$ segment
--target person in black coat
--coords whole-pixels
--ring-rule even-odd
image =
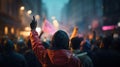
[[[103,44],[105,45],[104,48],[103,48],[99,50],[95,51],[93,56],[94,58],[93,57],[94,67],[120,67],[120,62],[119,64],[120,58],[120,54],[117,50],[118,47],[119,49],[120,45],[120,38],[119,40],[115,40],[110,37],[105,37],[103,40]]]
[[[32,48],[30,40],[28,40],[27,45],[27,49],[24,53],[24,55],[26,59],[28,66],[29,67],[42,67],[41,63],[37,60],[39,59],[37,58],[32,50]]]
[[[2,43],[3,47],[2,45],[3,51],[1,53],[1,57],[2,59],[0,61],[0,67],[27,67],[26,61],[23,55],[20,54],[15,52],[14,47],[14,45],[12,41],[8,39],[4,39]]]

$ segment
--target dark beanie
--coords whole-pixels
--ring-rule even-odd
[[[53,36],[51,44],[52,44],[52,47],[50,48],[59,49],[68,49],[69,47],[69,38],[66,32],[62,31],[63,30],[58,30]]]
[[[82,40],[83,42],[83,38],[81,37],[75,37],[71,39],[71,47],[74,49],[79,49],[80,48],[80,44]]]

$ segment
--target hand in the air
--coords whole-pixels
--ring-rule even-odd
[[[37,26],[37,21],[36,21],[34,16],[33,15],[33,19],[31,23],[30,24],[31,30],[35,30]]]

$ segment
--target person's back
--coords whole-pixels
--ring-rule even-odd
[[[42,43],[40,39],[39,38],[38,34],[35,30],[37,25],[37,21],[36,23],[34,16],[33,19],[33,20],[31,24],[30,25],[31,29],[30,38],[32,44],[32,48],[37,57],[41,63],[43,67],[82,67],[80,66],[81,64],[81,63],[79,59],[78,59],[74,56],[73,55],[71,52],[71,51],[68,50],[69,46],[69,38],[66,32],[65,32],[61,30],[57,31],[54,35],[51,42],[51,46],[50,49],[45,49],[45,48]]]
[[[80,59],[83,67],[93,67],[93,64],[91,59],[87,54],[87,52],[82,52],[79,50],[73,50],[74,55]]]
[[[41,42],[37,40],[35,40],[38,35],[33,34],[35,33],[35,31],[31,33],[31,37],[32,47],[39,60],[42,64],[43,67],[80,67],[81,64],[79,59],[74,56],[73,55],[71,51],[69,50],[67,50],[66,45],[64,44],[65,45],[65,46],[63,46],[63,44],[61,44],[63,47],[61,47],[60,45],[60,43],[52,45],[52,47],[51,48],[46,50],[43,46]],[[59,48],[56,48],[55,45],[59,45]],[[60,32],[59,30],[57,33]],[[69,39],[68,42],[69,44]],[[62,37],[61,35],[60,37]],[[61,42],[63,43],[65,42]],[[63,31],[62,32],[63,34]],[[59,41],[59,38],[58,39]]]
[[[20,54],[15,52],[14,49],[13,42],[10,40],[5,40],[4,43],[4,48],[3,46],[4,50],[1,54],[2,59],[1,62],[0,67],[26,67],[27,66],[26,61],[23,55]]]
[[[80,59],[83,67],[93,67],[93,64],[91,59],[87,54],[87,52],[80,51],[80,44],[83,40],[83,38],[75,37],[71,39],[71,43],[74,55]]]

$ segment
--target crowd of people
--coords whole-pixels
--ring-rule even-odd
[[[72,35],[72,37],[69,37],[67,33],[65,31],[61,30],[56,31],[49,42],[43,42],[41,39],[42,34],[44,34],[43,30],[39,36],[38,34],[35,30],[37,26],[37,23],[34,18],[30,24],[31,30],[30,36],[26,44],[24,41],[20,41],[16,42],[10,39],[9,37],[5,37],[0,40],[0,67],[120,67],[119,60],[120,62],[120,37],[113,34],[102,37],[96,38],[96,33],[97,32],[93,31],[93,38],[91,39],[85,36]],[[76,31],[78,30],[77,28]]]

